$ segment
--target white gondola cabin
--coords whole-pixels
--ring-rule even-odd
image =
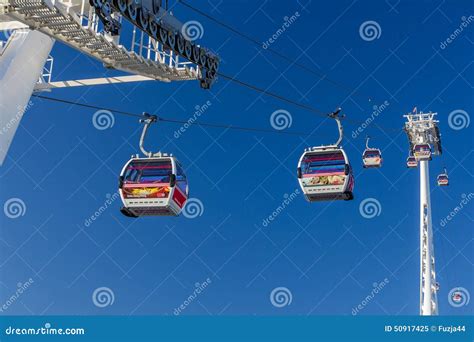
[[[120,195],[124,205],[122,209],[123,214],[130,217],[149,216],[170,215],[175,216],[179,215],[186,202],[188,195],[188,185],[186,177],[178,161],[172,156],[165,156],[158,158],[142,158],[132,157],[124,167],[121,173],[119,181],[119,187]]]
[[[368,136],[366,139],[366,147],[364,151],[362,156],[363,162],[363,167],[366,168],[378,168],[382,166],[382,155],[380,149],[375,148],[371,148],[368,146],[369,138]]]
[[[448,175],[446,169],[444,169],[444,172],[439,174],[437,177],[437,185],[440,186],[448,186],[449,184],[449,180]]]
[[[119,179],[119,191],[123,206],[121,211],[124,215],[129,217],[152,216],[178,216],[185,205],[189,194],[189,189],[187,179],[182,167],[178,161],[174,156],[165,154],[160,152],[154,154],[143,149],[143,142],[149,125],[158,119],[154,116],[148,116],[141,122],[145,122],[145,126],[140,141],[140,147],[145,157],[134,156],[126,163],[121,172]]]
[[[417,161],[420,161],[431,160],[431,148],[429,144],[423,143],[422,144],[418,144],[414,145],[413,150],[413,154]]]
[[[416,168],[418,165],[418,163],[416,159],[413,155],[409,155],[407,158],[406,164],[408,168]]]
[[[344,150],[340,148],[326,148],[322,147],[309,150],[304,153],[299,160],[298,169],[298,178],[300,186],[307,200],[311,202],[315,201],[338,200],[340,199],[349,200],[353,199],[353,194],[354,180],[348,158]]]
[[[343,132],[338,114],[339,110],[329,116],[335,119],[338,125],[340,137],[336,144],[332,145],[316,147],[306,149],[300,158],[298,164],[297,173],[299,184],[303,192],[305,197],[309,202],[335,200],[353,200],[354,179],[351,166],[347,155],[340,145],[342,140]]]

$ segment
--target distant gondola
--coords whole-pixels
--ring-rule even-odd
[[[449,180],[448,175],[446,169],[447,168],[444,168],[444,172],[439,174],[437,177],[437,185],[440,186],[448,186],[449,184]]]
[[[408,168],[416,168],[418,165],[418,163],[415,157],[410,153],[411,154],[407,157],[406,164]]]
[[[414,145],[413,150],[413,154],[417,161],[427,161],[432,159],[431,156],[431,148],[429,144],[423,143],[422,144],[418,144]]]
[[[363,153],[362,157],[363,161],[363,167],[366,168],[380,168],[382,165],[382,155],[380,149],[374,148],[369,148],[368,143],[370,138],[367,135],[366,142],[366,148]]]

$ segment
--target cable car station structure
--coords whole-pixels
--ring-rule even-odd
[[[189,40],[183,31],[183,24],[161,5],[161,0],[130,1],[122,14],[117,8],[123,9],[123,1],[91,1],[92,5],[86,0],[0,0],[0,31],[7,31],[8,41],[0,46],[0,102],[2,106],[2,126],[9,122],[9,130],[0,136],[0,165],[2,164],[20,121],[19,108],[25,109],[33,92],[52,88],[156,80],[165,82],[199,80],[201,87],[207,89],[215,82],[220,59],[209,50]],[[46,73],[49,77],[45,78],[44,67],[52,59],[49,55],[56,40],[100,61],[105,67],[125,72],[133,75],[87,80],[76,80],[50,83],[51,69]],[[122,24],[123,15],[129,20],[132,27],[128,32],[131,36],[131,45],[129,49],[121,42],[130,40],[130,36],[122,37],[126,33]],[[113,29],[104,22],[103,12],[109,12],[114,22],[120,24]],[[158,31],[150,30],[154,26]],[[146,27],[144,23],[145,17],[147,22]]]

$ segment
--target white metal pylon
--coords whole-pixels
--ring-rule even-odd
[[[24,30],[14,30],[6,44],[0,52],[0,165],[2,165],[19,124],[23,115],[30,105],[29,100],[36,84],[42,73],[45,64],[55,40],[38,31]]]
[[[438,310],[437,292],[439,287],[436,281],[435,263],[431,209],[429,174],[429,164],[431,154],[429,159],[419,160],[420,178],[420,274],[420,315],[438,315]],[[416,145],[428,144],[434,155],[438,155],[442,153],[440,135],[436,120],[434,120],[435,113],[414,113],[405,115],[407,121],[405,124],[405,128],[410,144],[410,150],[413,150]]]

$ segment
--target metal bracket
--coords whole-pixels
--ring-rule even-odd
[[[144,118],[139,120],[140,123],[145,123],[145,125],[142,132],[139,145],[140,149],[144,155],[150,158],[153,157],[161,157],[162,155],[161,151],[155,152],[157,153],[150,152],[145,150],[144,146],[144,142],[148,129],[152,123],[156,123],[159,119],[156,115],[152,115],[148,113],[143,113]]]
[[[103,24],[106,32],[110,33],[111,36],[117,36],[120,34],[121,24],[118,20],[113,17],[113,11],[109,2],[106,1],[102,3],[98,1],[91,0],[90,3],[94,8],[96,14],[99,18]]]
[[[338,124],[339,137],[337,141],[334,145],[337,147],[340,147],[340,145],[343,139],[343,127],[340,120],[345,117],[343,116],[345,115],[340,115],[340,113],[342,109],[340,108],[337,109],[337,110],[330,114],[328,116],[333,119],[336,120],[337,126]]]

